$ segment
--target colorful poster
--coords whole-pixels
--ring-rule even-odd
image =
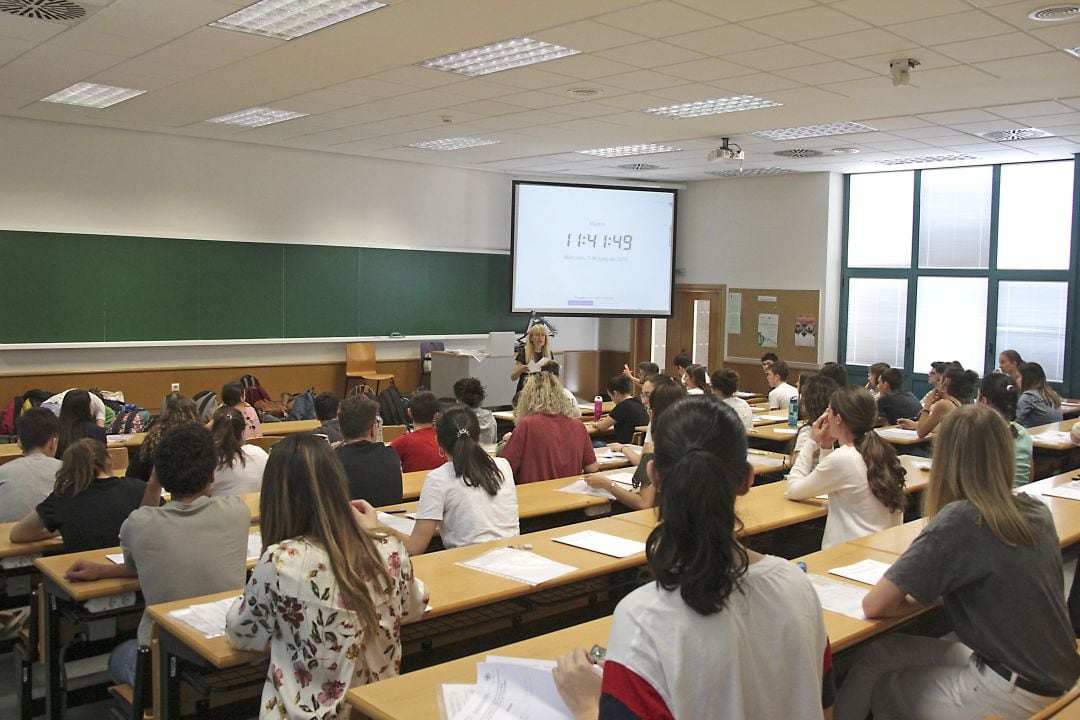
[[[796,346],[805,347],[814,347],[816,343],[816,316],[807,314],[798,314],[796,318],[794,330],[794,341]]]

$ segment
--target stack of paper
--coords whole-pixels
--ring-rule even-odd
[[[1032,436],[1033,440],[1052,444],[1071,443],[1070,433],[1066,431],[1045,431]]]
[[[415,519],[411,519],[401,514],[390,514],[379,510],[377,517],[380,523],[396,531],[405,535],[411,535],[415,525]]]
[[[890,566],[886,563],[871,559],[867,559],[850,565],[830,569],[828,573],[873,586],[882,578]]]
[[[756,465],[770,467],[782,467],[784,464],[784,460],[780,458],[776,458],[749,452],[747,456],[747,462]]]
[[[614,557],[622,558],[645,552],[645,543],[591,530],[588,530],[553,539],[554,541]]]
[[[918,439],[918,433],[914,430],[909,430],[893,427],[895,428],[880,428],[875,431],[883,438],[888,438],[904,440],[911,440]]]
[[[789,418],[787,414],[762,414],[757,416],[759,418],[763,420],[777,422],[787,422]]]
[[[1080,481],[1074,480],[1043,492],[1043,495],[1064,498],[1074,500],[1080,500]]]
[[[253,561],[257,560],[261,557],[262,549],[262,540],[260,532],[255,532],[248,535],[246,560]]]
[[[229,609],[237,598],[226,598],[218,601],[193,605],[187,608],[171,611],[170,615],[192,627],[207,638],[219,637],[225,634],[226,617]]]
[[[531,552],[509,547],[505,547],[491,551],[471,560],[457,563],[461,566],[531,585],[536,585],[575,571],[577,568],[557,562]]]
[[[573,720],[573,715],[562,700],[554,683],[552,672],[555,661],[502,657],[488,655],[483,662],[477,663],[477,685],[445,684],[440,687],[440,701],[443,717],[447,720],[473,720],[478,717],[487,720]]]
[[[610,500],[616,500],[615,496],[606,489],[590,487],[584,479],[579,479],[562,488],[558,488],[556,491],[577,494],[590,495],[604,498]]]
[[[771,431],[777,434],[784,435],[793,435],[797,433],[797,428],[785,427],[776,427],[774,428],[767,428]]]
[[[823,576],[811,573],[807,575],[817,593],[823,609],[861,620],[866,619],[862,609],[862,600],[870,590],[864,589]]]

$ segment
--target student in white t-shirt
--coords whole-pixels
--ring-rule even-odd
[[[865,388],[849,386],[835,391],[830,398],[828,410],[814,421],[808,440],[796,459],[787,478],[786,497],[795,500],[811,499],[820,494],[828,494],[829,506],[822,545],[823,549],[901,524],[906,499],[904,493],[904,471],[892,446],[873,430],[877,417],[876,401]],[[820,451],[820,462],[810,470],[814,451]]]
[[[513,536],[519,534],[519,524],[516,489],[510,464],[506,459],[490,457],[479,444],[479,425],[475,412],[463,405],[455,405],[442,412],[435,423],[436,438],[447,459],[446,463],[428,473],[422,487],[416,515],[416,523],[407,544],[410,555],[423,554],[438,527],[443,546],[450,548]]]
[[[749,431],[753,426],[753,412],[751,406],[742,398],[737,396],[739,377],[738,373],[733,370],[716,370],[711,377],[711,382],[714,393],[736,412],[745,429]]]
[[[215,412],[211,422],[211,430],[218,456],[218,461],[214,473],[212,492],[213,496],[227,496],[261,491],[263,474],[268,458],[268,453],[259,446],[244,443],[242,438],[247,427],[247,421],[243,414],[235,409],[223,406]]]
[[[648,466],[651,479],[659,488],[659,522],[648,538],[648,564],[655,580],[631,592],[616,607],[601,676],[582,648],[561,658],[553,675],[561,696],[576,719],[610,717],[709,720],[716,718],[783,718],[787,720],[818,720],[832,707],[835,693],[831,657],[820,602],[806,575],[787,560],[750,551],[737,540],[736,498],[749,492],[754,474],[747,461],[747,436],[733,410],[711,398],[690,397],[676,404],[655,421],[656,453]]]
[[[766,372],[766,377],[770,390],[768,397],[768,401],[770,409],[779,409],[787,411],[789,407],[791,398],[797,396],[798,390],[787,382],[789,375],[788,365],[782,361],[778,361],[771,364]]]
[[[708,386],[707,372],[704,366],[697,364],[692,364],[685,370],[684,382],[688,395],[701,395],[710,393],[710,389]]]

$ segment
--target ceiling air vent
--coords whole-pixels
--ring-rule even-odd
[[[87,15],[87,10],[82,6],[70,0],[0,0],[0,12],[29,18],[58,21],[71,21],[80,20]]]
[[[572,97],[581,98],[590,98],[597,97],[603,94],[602,90],[596,88],[584,87],[576,87],[567,90],[566,93]]]
[[[779,156],[799,159],[817,157],[824,155],[821,151],[805,148],[794,148],[775,152],[772,154]]]
[[[631,163],[616,166],[617,168],[622,169],[636,171],[640,171],[660,169],[662,167],[654,164],[640,163]]]
[[[1033,20],[1044,22],[1055,22],[1068,20],[1080,17],[1080,6],[1074,5],[1063,5],[1039,8],[1029,13],[1028,17]]]
[[[987,132],[977,134],[981,137],[996,142],[1002,142],[1041,138],[1049,137],[1053,137],[1052,133],[1035,128],[1019,128],[1013,129]]]

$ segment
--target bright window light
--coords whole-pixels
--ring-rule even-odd
[[[748,95],[741,95],[732,97],[713,99],[660,107],[646,108],[644,112],[656,115],[678,118],[687,118],[765,108],[781,106],[781,103]]]
[[[249,127],[258,127],[294,119],[309,115],[305,113],[295,112],[263,107],[255,107],[207,120],[211,122]]]
[[[458,137],[419,142],[406,145],[405,147],[437,151],[450,151],[497,144],[502,141],[475,137]]]
[[[387,6],[374,0],[262,0],[211,23],[209,26],[245,32],[285,40],[290,40],[357,16]]]
[[[851,122],[822,124],[752,132],[752,135],[772,140],[787,140],[870,132],[875,131],[875,128]]]
[[[654,144],[639,144],[632,145],[582,150],[576,151],[577,153],[607,158],[616,158],[637,155],[641,155],[681,151],[681,149],[669,146]]]
[[[523,37],[517,37],[484,46],[470,49],[423,61],[419,65],[425,67],[474,77],[578,54],[581,51]]]
[[[145,93],[147,91],[90,83],[76,83],[41,100],[47,102],[74,105],[95,108],[105,108]]]

